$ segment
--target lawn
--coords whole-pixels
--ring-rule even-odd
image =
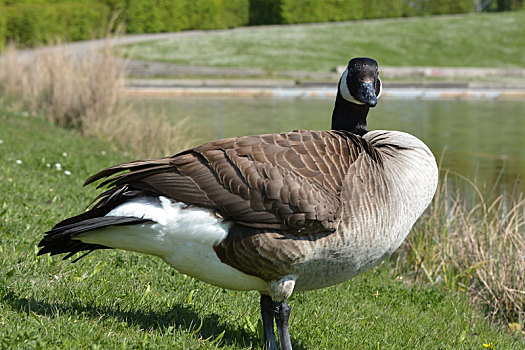
[[[345,65],[350,57],[365,56],[376,58],[381,66],[503,67],[525,67],[525,10],[516,12],[492,13],[360,21],[352,22],[242,28],[224,31],[208,32],[128,46],[125,51],[133,59],[170,62],[191,65],[230,67],[261,68],[270,72],[285,70],[298,70],[328,72],[338,66]]]
[[[0,110],[0,162],[0,272],[0,344],[0,348],[54,348],[93,349],[131,348],[172,349],[261,348],[258,296],[255,292],[244,293],[220,289],[180,274],[156,258],[117,250],[97,251],[75,264],[56,257],[36,257],[37,244],[43,232],[64,217],[80,212],[98,191],[92,187],[82,188],[83,180],[90,174],[104,167],[133,158],[114,152],[106,143],[55,127],[41,120]],[[522,340],[489,323],[478,308],[469,304],[467,296],[446,291],[442,288],[413,284],[408,277],[394,273],[393,260],[348,282],[326,289],[293,295],[290,303],[293,309],[291,319],[292,342],[296,349],[485,349],[484,345],[499,349],[516,349],[523,346]]]

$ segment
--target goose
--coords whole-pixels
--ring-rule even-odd
[[[95,199],[88,211],[61,221],[45,234],[39,244],[39,254],[66,254],[64,260],[82,251],[88,251],[74,261],[97,249],[117,248],[158,256],[178,271],[219,287],[235,290],[254,290],[259,292],[265,349],[292,349],[288,322],[291,309],[287,302],[293,291],[304,291],[321,288],[345,281],[382,261],[400,246],[413,225],[430,203],[436,190],[438,174],[435,158],[427,146],[416,137],[400,131],[368,130],[366,120],[369,109],[377,104],[382,88],[377,62],[369,58],[353,58],[339,80],[330,131],[297,130],[288,132],[219,139],[165,158],[134,161],[110,167],[89,177],[84,185],[102,180],[98,187],[107,189]],[[277,342],[273,325],[277,328]]]

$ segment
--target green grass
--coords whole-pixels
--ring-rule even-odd
[[[82,189],[82,182],[91,173],[115,163],[134,158],[112,152],[108,144],[57,128],[40,120],[0,111],[0,163],[0,276],[0,348],[93,349],[101,348],[202,349],[260,348],[260,332],[258,296],[255,292],[244,293],[223,290],[179,274],[157,258],[115,250],[95,252],[75,264],[56,257],[36,257],[37,244],[43,232],[64,217],[80,212],[97,191],[91,187]],[[290,303],[293,309],[291,319],[292,342],[297,349],[484,349],[483,345],[492,342],[496,349],[516,349],[523,346],[522,340],[489,323],[465,295],[450,293],[439,287],[415,286],[390,268],[392,261],[338,286],[293,296]],[[56,170],[55,163],[62,164],[62,170]]]
[[[377,59],[382,66],[447,66],[470,67],[525,67],[525,11],[492,13],[379,20],[303,25],[259,27],[179,37],[175,39],[155,41],[129,46],[126,51],[133,59],[171,62],[190,65],[261,68],[269,71],[286,70],[331,71],[337,66],[345,65],[350,57],[367,56]]]

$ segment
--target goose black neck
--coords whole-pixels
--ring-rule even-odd
[[[331,130],[344,130],[362,136],[367,132],[367,127],[366,118],[370,107],[366,105],[361,105],[347,101],[341,95],[339,91],[338,91],[332,117],[332,123]]]

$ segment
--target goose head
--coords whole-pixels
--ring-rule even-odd
[[[346,69],[339,80],[338,89],[332,120],[332,130],[345,130],[359,135],[363,135],[367,132],[366,125],[366,118],[370,107],[376,106],[382,90],[382,84],[379,75],[379,71],[377,62],[370,58],[361,57],[350,60]]]

